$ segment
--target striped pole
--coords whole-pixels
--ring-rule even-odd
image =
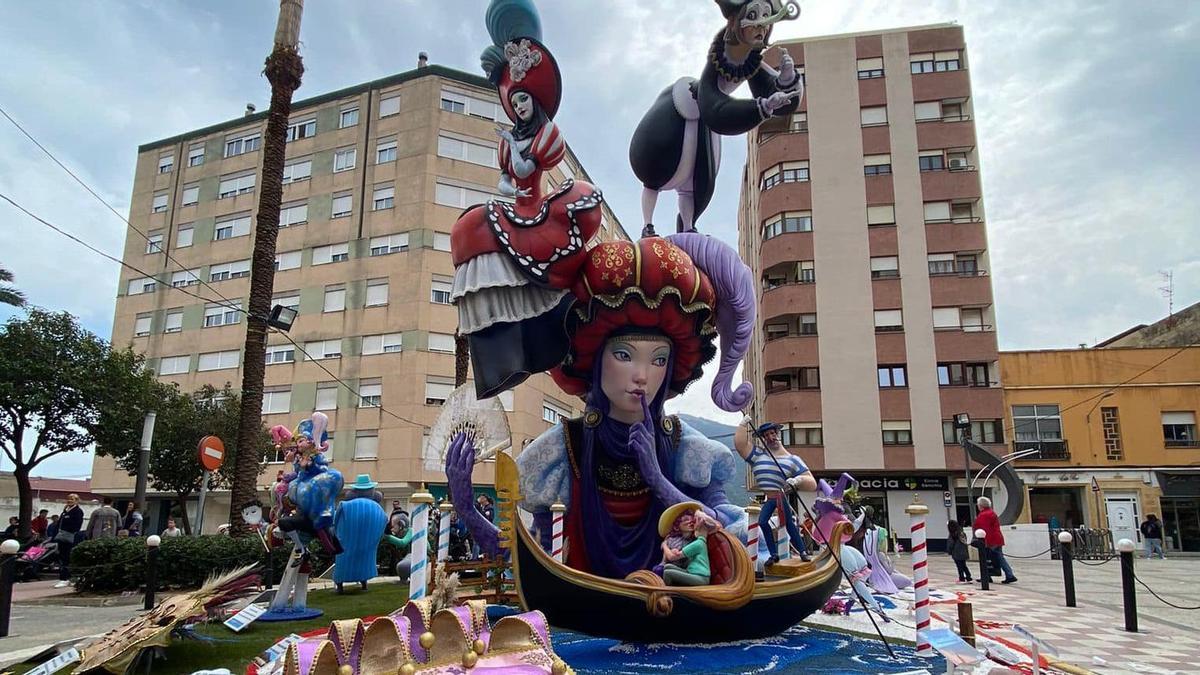
[[[905,512],[911,517],[911,539],[914,593],[916,616],[916,655],[920,657],[932,657],[934,653],[928,640],[927,633],[930,627],[930,611],[928,582],[926,517],[930,509],[920,501],[919,496],[914,495],[913,502],[906,507]]]
[[[413,494],[410,501],[414,504],[412,525],[413,531],[413,538],[411,544],[412,565],[411,566],[409,600],[418,600],[426,597],[428,576],[428,531],[430,508],[434,501],[433,496],[422,486],[418,492]]]
[[[552,513],[552,556],[557,562],[562,563],[564,556],[564,518],[566,507],[564,504],[557,502],[551,505],[550,509]]]
[[[758,558],[759,530],[758,519],[762,508],[757,505],[752,504],[746,508],[746,512],[748,521],[747,534],[747,549],[752,565],[757,572],[758,569]]]
[[[787,530],[786,523],[786,515],[782,509],[777,508],[773,519],[776,534],[777,548],[776,556],[781,560],[785,560],[790,559],[791,554],[790,537]]]
[[[447,560],[448,554],[450,531],[451,512],[453,511],[453,506],[448,500],[441,503],[438,508],[440,513],[439,524],[438,551],[437,549],[436,563],[441,563]]]

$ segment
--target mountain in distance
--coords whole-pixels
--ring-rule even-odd
[[[723,444],[732,450],[735,427],[704,418],[686,414],[678,414],[679,419],[709,438]],[[726,495],[731,503],[740,506],[745,506],[751,503],[751,495],[746,489],[747,482],[746,477],[747,463],[734,451],[735,467],[736,475],[725,483]]]

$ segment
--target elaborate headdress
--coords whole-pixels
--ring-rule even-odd
[[[485,49],[481,57],[482,68],[499,90],[500,101],[510,119],[517,119],[510,100],[511,93],[524,90],[535,99],[548,118],[554,118],[561,102],[562,88],[561,76],[557,63],[550,52],[541,42],[542,36],[540,18],[531,0],[492,0],[486,12],[486,25],[494,44]]]
[[[771,7],[771,13],[757,19],[755,23],[770,25],[783,20],[789,20],[797,18],[800,13],[800,8],[796,0],[768,0]],[[739,15],[751,0],[715,0],[725,19],[731,19]]]

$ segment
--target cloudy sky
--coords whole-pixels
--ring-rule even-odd
[[[1189,110],[1200,109],[1200,1],[1134,3],[1107,1],[802,0],[803,18],[776,29],[776,40],[954,21],[964,26],[969,50],[989,231],[1001,349],[1074,347],[1165,316],[1160,270],[1173,270],[1176,308],[1200,300],[1200,199],[1194,168],[1200,156],[1200,125]],[[152,0],[113,2],[8,3],[0,31],[0,104],[120,212],[127,214],[137,145],[239,116],[248,101],[265,110],[270,92],[260,70],[273,34],[277,3],[270,0]],[[709,0],[541,0],[546,41],[560,61],[566,85],[559,121],[575,151],[630,232],[638,231],[640,188],[627,168],[626,149],[632,129],[658,90],[683,75],[699,73],[709,40],[720,24],[719,12]],[[311,96],[412,68],[423,49],[435,63],[477,73],[477,56],[487,40],[482,21],[486,0],[307,2],[302,31],[306,75],[298,97]],[[119,267],[58,236],[0,201],[0,264],[12,270],[33,304],[71,311],[98,335],[109,336]],[[46,159],[6,121],[0,118],[0,193],[119,257],[125,224]],[[735,215],[743,142],[726,140],[718,191],[699,227],[736,245]],[[86,475],[90,457],[70,457],[42,464],[41,474]],[[680,403],[681,410],[715,417],[704,386],[695,386]]]

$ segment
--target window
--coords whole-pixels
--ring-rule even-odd
[[[783,425],[780,431],[780,442],[786,446],[818,446],[822,444],[822,430],[819,422],[796,422]]]
[[[899,365],[881,365],[877,367],[878,377],[878,385],[882,388],[907,387],[906,367],[903,363]]]
[[[453,278],[440,275],[434,275],[431,288],[431,303],[448,305],[451,304],[451,297]]]
[[[440,104],[441,109],[450,112],[462,114],[466,114],[466,96],[452,92],[442,90]]]
[[[378,237],[374,237],[369,240],[369,256],[378,256],[407,251],[409,238],[408,233],[399,233]]]
[[[506,121],[495,101],[478,98],[459,92],[443,89],[441,93],[441,109],[450,112],[470,115],[496,121]]]
[[[858,79],[874,79],[884,77],[883,58],[866,58],[857,60],[857,69]]]
[[[225,305],[207,305],[205,309],[204,322],[204,327],[216,327],[240,323],[241,307],[240,303],[233,303],[227,306]]]
[[[375,186],[373,193],[373,210],[381,210],[394,208],[394,186],[390,185],[384,186]]]
[[[337,149],[334,156],[334,173],[354,169],[356,162],[356,147]]]
[[[311,176],[311,171],[312,163],[311,159],[305,159],[303,160],[295,161],[285,165],[283,171],[283,184],[287,184],[309,179]]]
[[[281,206],[280,211],[279,227],[284,228],[296,225],[301,225],[308,222],[308,207],[307,202],[298,202]]]
[[[544,399],[543,404],[543,420],[551,424],[556,424],[560,421],[571,417],[569,407],[548,399]]]
[[[316,392],[316,398],[314,408],[316,410],[333,410],[337,408],[337,403],[338,385],[335,383],[323,383],[318,385]]]
[[[253,132],[242,136],[233,138],[227,137],[225,145],[224,155],[226,158],[251,152],[258,150],[261,145],[261,134],[258,132]]]
[[[974,213],[973,206],[973,202],[951,203],[949,214],[950,220],[956,223],[974,222],[978,220]]]
[[[461,187],[440,182],[436,184],[435,202],[441,205],[462,208],[488,202],[493,199],[497,199],[499,196],[483,190]]]
[[[884,256],[870,258],[871,279],[895,278],[899,278],[898,257],[894,256]]]
[[[886,125],[888,122],[886,106],[875,106],[871,107],[864,107],[860,109],[861,126],[869,126]]]
[[[820,388],[819,368],[815,367],[803,367],[798,369],[797,374],[797,387],[800,389],[816,389]]]
[[[162,243],[165,236],[161,233],[147,235],[145,254],[153,254],[163,252]]]
[[[153,293],[156,288],[156,281],[151,278],[136,278],[128,281],[127,295],[133,295],[145,293]]]
[[[291,389],[271,390],[263,391],[262,414],[271,414],[286,413],[290,411],[290,406]]]
[[[798,112],[800,113],[795,113],[791,116],[789,128],[794,132],[807,132],[808,130],[807,117],[805,112]]]
[[[194,231],[193,227],[189,226],[185,227],[182,227],[178,230],[176,240],[176,248],[184,248],[192,246],[193,243]]]
[[[369,380],[365,380],[361,381],[358,391],[360,397],[358,407],[380,407],[382,399],[382,385],[379,379]]]
[[[957,49],[952,51],[945,51],[935,52],[934,57],[934,68],[935,72],[955,71],[960,69],[961,55]]]
[[[388,353],[398,353],[402,351],[402,333],[390,333],[388,334],[363,336],[362,341],[362,355],[374,355]]]
[[[248,277],[250,273],[251,260],[245,260],[211,266],[209,272],[210,282],[214,282],[244,277]]]
[[[138,315],[135,320],[134,331],[133,333],[135,337],[148,336],[151,331],[152,315]]]
[[[240,354],[238,350],[204,353],[200,354],[197,371],[201,372],[214,370],[236,368],[238,367]]]
[[[812,232],[812,221],[811,212],[784,212],[766,221],[763,227],[763,239],[767,240],[785,233],[806,232]]]
[[[893,310],[874,310],[874,323],[876,332],[894,332],[903,330],[902,310],[897,309]]]
[[[184,270],[172,273],[171,282],[172,287],[179,288],[197,284],[200,282],[199,278],[200,268],[194,268],[196,269]]]
[[[493,145],[486,145],[457,138],[440,135],[438,141],[438,156],[465,161],[489,167],[497,167],[497,148]]]
[[[953,122],[969,120],[969,116],[964,110],[962,102],[943,102],[941,106],[941,112],[942,120],[948,122]]]
[[[179,311],[170,311],[166,314],[163,332],[166,333],[182,332],[182,322],[183,314],[181,310]]]
[[[389,283],[387,279],[376,279],[367,281],[365,307],[382,306],[388,304]]]
[[[354,460],[372,460],[377,458],[378,454],[378,430],[361,430],[356,432],[354,451]]]
[[[353,108],[345,109],[340,112],[339,121],[339,128],[346,128],[355,126],[358,124],[359,116],[359,109],[356,107]]]
[[[249,215],[223,221],[219,221],[215,224],[214,233],[214,240],[219,241],[249,235],[251,223],[251,219]]]
[[[199,185],[188,185],[183,188],[182,195],[182,206],[190,206],[198,203],[199,193]]]
[[[158,173],[163,174],[170,173],[173,167],[173,155],[165,155],[159,157],[158,164]]]
[[[955,274],[955,254],[951,253],[931,253],[927,255],[929,273],[933,276]]]
[[[789,328],[787,324],[777,324],[768,324],[765,326],[766,340],[769,341],[789,336]]]
[[[875,205],[867,207],[867,222],[868,226],[893,225],[896,223],[894,204],[886,204],[884,205]]]
[[[765,191],[782,183],[799,182],[808,181],[810,177],[809,170],[809,165],[807,161],[794,161],[781,163],[767,169],[762,176],[761,189]]]
[[[798,274],[797,277],[798,283],[815,283],[815,261],[799,261],[797,269]]]
[[[222,199],[242,194],[252,193],[255,188],[256,180],[256,175],[252,172],[250,173],[234,176],[223,176],[220,180],[218,194],[218,198]]]
[[[152,206],[152,213],[161,213],[167,211],[168,199],[168,195],[165,193],[162,193],[153,195]]]
[[[396,114],[400,111],[400,95],[392,95],[381,98],[379,105],[379,117],[381,118]]]
[[[313,360],[340,358],[342,354],[340,339],[332,339],[330,340],[307,342],[304,347],[304,352],[306,352],[309,358]]]
[[[934,72],[934,55],[931,53],[910,54],[910,68],[911,74],[918,74]]]
[[[864,175],[870,176],[877,175],[886,175],[891,173],[891,164],[890,155],[869,155],[864,157]]]
[[[450,234],[437,232],[433,232],[433,247],[435,250],[448,252],[451,251],[451,238]]]
[[[940,121],[942,116],[941,101],[932,101],[930,102],[919,102],[915,104],[914,109],[915,118],[917,122],[930,121]]]
[[[1035,405],[1013,405],[1011,409],[1014,423],[1014,439],[1019,443],[1062,442],[1062,427],[1059,406],[1055,404],[1037,404]]]
[[[298,310],[300,302],[300,296],[299,291],[286,291],[272,298],[272,306],[277,305]]]
[[[188,166],[191,167],[199,166],[204,163],[205,155],[205,146],[201,144],[201,145],[192,146],[189,150],[188,155]]]
[[[1003,420],[972,420],[970,430],[972,439],[981,443],[1003,443]],[[955,428],[952,420],[943,420],[943,441],[947,444],[954,444],[962,441],[962,431]]]
[[[298,122],[290,123],[287,129],[287,142],[291,142],[297,140],[311,137],[316,135],[316,119],[314,118]]]
[[[455,336],[452,334],[436,333],[432,332],[428,334],[428,350],[437,352],[454,353],[456,348],[455,341]]]
[[[346,292],[344,286],[338,285],[336,286],[326,286],[324,293],[324,297],[323,312],[336,312],[345,310],[345,298]]]
[[[391,139],[380,139],[377,144],[377,155],[376,164],[383,164],[395,161],[397,157],[397,141],[393,138]]]
[[[1162,412],[1162,418],[1163,436],[1166,447],[1195,447],[1200,446],[1196,436],[1195,413],[1188,411],[1179,412]]]
[[[186,355],[161,358],[158,367],[158,375],[166,375],[183,374],[189,372],[190,366],[190,356]]]
[[[947,222],[951,220],[950,211],[950,202],[944,201],[939,202],[924,202],[924,215],[926,223],[939,222]]]
[[[294,363],[295,359],[295,348],[293,344],[269,346],[266,349],[265,361],[266,365],[286,363]]]
[[[331,217],[334,218],[349,216],[352,211],[352,194],[341,194],[334,196],[332,200]]]
[[[955,254],[955,267],[958,274],[963,275],[972,276],[977,275],[979,271],[978,266],[978,259],[976,254]]]
[[[921,151],[919,154],[919,167],[920,171],[937,171],[944,170],[945,164],[943,153],[940,151]]]
[[[425,405],[442,405],[450,395],[454,388],[453,379],[436,376],[427,376],[425,390]]]
[[[817,335],[817,315],[815,314],[801,314],[799,318],[799,331],[800,335]]]
[[[882,421],[882,439],[883,445],[912,445],[911,426],[911,421]]]
[[[348,243],[341,243],[324,246],[316,247],[312,248],[312,264],[316,266],[344,260],[348,259]]]
[[[296,269],[301,266],[302,258],[302,251],[291,251],[289,252],[277,253],[275,259],[275,271],[282,271]]]
[[[962,325],[962,330],[966,332],[980,332],[989,328],[984,323],[984,311],[980,308],[962,308],[960,312]]]
[[[957,329],[961,327],[961,322],[959,308],[955,307],[945,308],[938,308],[934,307],[932,312],[933,316],[934,329]]]

